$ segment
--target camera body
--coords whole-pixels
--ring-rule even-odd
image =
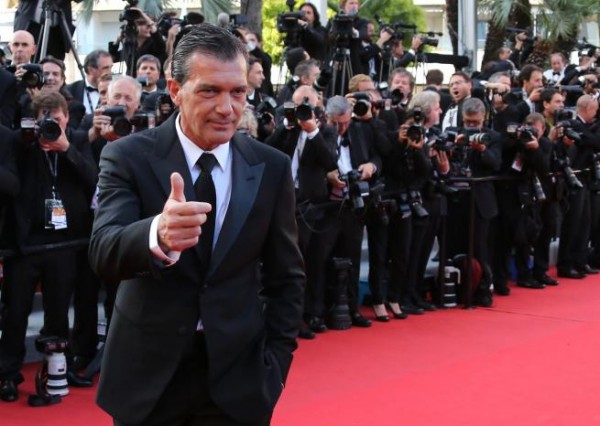
[[[283,33],[295,33],[300,31],[300,27],[297,21],[304,19],[304,11],[294,11],[296,12],[289,11],[291,12],[280,13],[277,17],[276,25],[278,32]]]
[[[38,64],[23,64],[22,67],[25,71],[21,78],[20,84],[27,88],[34,88],[41,89],[45,82],[43,73],[42,66]],[[10,72],[14,74],[17,69],[15,65],[8,65],[5,69]]]
[[[308,97],[305,97],[300,105],[295,106],[293,102],[284,102],[284,116],[287,120],[289,125],[292,125],[296,123],[296,120],[305,121],[310,120],[313,116],[313,112],[315,108],[309,103]]]
[[[367,114],[371,106],[371,98],[368,92],[361,91],[355,92],[350,94],[353,99],[357,100],[353,108],[353,112],[356,116],[361,117]]]
[[[47,142],[54,142],[61,136],[62,130],[57,121],[50,117],[49,111],[44,111],[43,117],[36,121],[35,118],[29,117],[23,117],[21,120],[21,138],[26,144],[33,145],[37,143],[40,137],[44,138]]]
[[[361,180],[361,173],[357,170],[353,169],[339,178],[346,183],[345,194],[351,203],[354,210],[362,210],[365,205],[364,199],[370,195],[369,183]]]
[[[277,105],[276,99],[267,96],[258,104],[254,110],[254,114],[259,124],[264,126],[269,124],[273,119]]]
[[[112,106],[104,109],[102,113],[104,115],[111,117],[111,126],[113,126],[114,133],[120,136],[125,136],[130,134],[132,130],[132,126],[129,120],[126,116],[126,108],[123,106]]]
[[[507,135],[513,140],[519,143],[519,145],[523,146],[537,137],[537,130],[531,126],[512,124],[508,124],[506,131]]]

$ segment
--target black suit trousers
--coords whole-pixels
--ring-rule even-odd
[[[367,215],[366,222],[368,241],[369,263],[369,271],[368,280],[373,304],[382,304],[384,301],[386,280],[387,260],[388,259],[387,252],[388,228],[379,217],[375,209],[370,209]]]
[[[568,199],[568,203],[569,207],[564,216],[561,228],[557,266],[558,269],[563,269],[575,268],[580,269],[587,263],[590,226],[590,217],[591,213],[590,202],[590,193],[589,188],[585,187],[578,190],[571,190]]]
[[[187,347],[173,377],[151,412],[145,420],[135,426],[160,426],[164,425],[179,426],[269,426],[271,415],[260,421],[255,423],[241,423],[229,417],[219,408],[215,404],[210,397],[208,375],[208,360],[206,350],[206,344],[203,334],[195,333]],[[130,424],[121,422],[115,419],[114,426],[134,426]],[[185,388],[184,394],[180,391]]]
[[[5,279],[2,297],[5,305],[3,333],[0,339],[0,379],[16,378],[22,367],[25,354],[25,340],[29,314],[31,313],[36,285],[41,282],[43,297],[44,319],[44,335],[68,338],[69,332],[68,312],[70,300],[77,275],[76,258],[76,251],[72,248],[49,251],[6,259],[4,266]]]

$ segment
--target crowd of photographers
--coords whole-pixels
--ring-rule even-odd
[[[557,276],[578,279],[597,272],[600,265],[600,145],[598,63],[600,50],[589,45],[579,64],[570,64],[560,52],[547,59],[552,68],[546,71],[534,65],[523,65],[523,32],[519,32],[514,50],[502,48],[497,58],[472,77],[459,70],[451,75],[448,90],[443,89],[444,73],[429,69],[425,90],[416,91],[414,75],[405,68],[437,41],[426,35],[413,35],[408,52],[402,46],[404,24],[387,25],[379,20],[376,35],[374,23],[358,16],[358,0],[341,1],[341,13],[323,28],[315,5],[307,3],[278,17],[278,29],[286,35],[286,61],[292,77],[274,95],[270,77],[271,59],[261,48],[261,36],[230,20],[218,21],[246,42],[249,52],[247,107],[238,131],[289,155],[296,192],[299,244],[305,260],[307,281],[301,338],[312,338],[330,328],[370,327],[373,323],[358,310],[360,265],[363,236],[367,231],[370,294],[374,320],[384,322],[433,311],[443,298],[425,277],[435,240],[440,243],[440,255],[465,271],[464,253],[472,252],[473,303],[491,307],[493,295],[509,295],[509,259],[514,251],[516,285],[537,290],[559,282],[548,275],[551,240],[560,235]],[[0,341],[0,400],[16,401],[24,357],[27,320],[38,283],[43,293],[44,319],[42,335],[68,339],[68,382],[75,386],[91,386],[92,380],[79,374],[96,357],[98,291],[103,287],[108,325],[119,282],[98,282],[87,262],[87,241],[92,225],[99,156],[106,143],[170,120],[176,110],[164,85],[171,73],[168,55],[182,30],[194,23],[168,15],[156,23],[137,7],[126,8],[122,32],[108,50],[96,50],[85,56],[85,78],[66,86],[64,62],[50,56],[31,64],[36,48],[32,34],[16,30],[11,41],[12,63],[0,71],[0,248],[3,257],[2,334]],[[110,74],[114,61],[127,62],[127,76]],[[75,315],[70,334],[68,312],[72,299]]]

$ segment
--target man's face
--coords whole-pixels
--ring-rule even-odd
[[[9,44],[10,51],[11,50],[13,59],[12,60],[14,65],[24,64],[30,62],[31,58],[36,52],[36,46],[34,42],[33,36],[29,33],[25,31],[17,31],[13,34],[13,38]]]
[[[359,0],[347,0],[344,9],[345,14],[350,15],[354,15],[358,14],[358,9],[359,11],[360,4]]]
[[[563,58],[559,55],[551,55],[551,67],[554,72],[560,72],[563,68],[564,67]]]
[[[91,84],[98,84],[98,80],[102,75],[111,73],[113,62],[111,56],[100,56],[98,59],[98,64],[97,68],[90,67],[88,73],[88,79]]]
[[[373,23],[369,22],[367,25],[367,39],[371,39],[374,36],[375,32],[375,27]]]
[[[357,88],[358,86],[358,91],[374,91],[376,90],[374,82],[369,80],[370,81],[362,81],[358,83]]]
[[[346,133],[348,129],[351,122],[352,112],[352,108],[344,114],[335,114],[328,117],[328,123],[332,126],[336,127],[338,135],[342,136]]]
[[[564,108],[564,98],[561,93],[557,93],[552,96],[550,102],[543,102],[544,112],[546,112],[550,115],[554,113],[557,110]]]
[[[429,127],[432,127],[438,124],[439,124],[441,115],[442,114],[442,110],[440,106],[440,103],[441,102],[437,101],[433,103],[430,113],[427,115],[425,124]]]
[[[463,127],[469,129],[469,128],[482,129],[485,119],[484,113],[476,113],[472,114],[463,114]]]
[[[249,32],[244,35],[244,36],[246,43],[248,47],[249,51],[252,51],[258,47],[259,45],[257,37],[254,33]]]
[[[510,56],[512,52],[511,51],[509,48],[503,48],[500,53],[499,56],[499,60],[507,60]]]
[[[312,7],[308,6],[303,6],[300,10],[304,12],[304,16],[303,20],[311,24],[315,22],[315,16]]]
[[[140,106],[140,100],[134,83],[125,79],[115,81],[110,89],[108,95],[107,105],[112,106],[122,106],[126,107],[126,114],[128,118],[132,117]]]
[[[97,86],[99,95],[99,105],[103,106],[107,104],[108,98],[108,86],[110,82],[111,81],[100,81]]]
[[[594,101],[595,102],[590,102],[586,108],[581,108],[577,109],[577,112],[579,116],[584,119],[586,123],[591,123],[595,120],[598,110],[599,106],[598,102]]]
[[[142,62],[138,68],[137,72],[137,76],[146,76],[148,80],[148,86],[153,87],[157,82],[160,76],[160,72],[158,68],[156,63],[151,61],[146,62]]]
[[[467,82],[464,77],[459,75],[451,76],[449,87],[450,93],[455,103],[457,103],[469,96],[471,92],[472,87],[471,83]]]
[[[68,113],[65,113],[61,108],[57,108],[50,111],[49,113],[49,117],[55,120],[58,124],[60,128],[64,131],[66,130],[68,123]],[[40,111],[38,116],[38,120],[44,117],[44,111]]]
[[[43,90],[46,92],[57,92],[62,87],[64,83],[64,79],[62,75],[62,71],[60,67],[56,64],[49,62],[42,64],[42,69],[44,77],[44,83]]]
[[[255,89],[259,89],[261,86],[265,78],[263,71],[262,65],[259,63],[254,63],[249,70],[247,80],[249,86]]]
[[[396,74],[393,78],[391,82],[390,89],[392,91],[398,89],[403,93],[405,100],[411,92],[411,86],[409,77],[404,75]]]
[[[234,133],[242,116],[246,101],[247,81],[247,62],[240,54],[235,60],[225,61],[197,52],[188,59],[189,65],[189,74],[186,81],[182,84],[174,80],[168,80],[168,87],[175,104],[180,108],[180,122],[184,134],[200,147],[205,150],[211,150],[221,144],[228,142]]]
[[[543,77],[542,72],[538,71],[533,71],[530,76],[529,80],[525,80],[523,83],[523,88],[528,95],[535,89],[542,88],[543,86]]]
[[[305,85],[312,86],[314,83],[318,78],[320,74],[320,68],[316,66],[312,66],[310,72],[308,76],[302,76],[301,79],[302,84]]]

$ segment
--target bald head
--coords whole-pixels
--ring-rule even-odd
[[[301,104],[303,102],[304,98],[308,97],[308,101],[312,106],[317,106],[319,101],[318,94],[314,88],[310,86],[304,85],[297,88],[292,97],[292,101],[297,105]]]
[[[582,95],[578,100],[576,106],[576,111],[579,116],[584,119],[586,123],[590,123],[594,121],[598,111],[599,107],[598,101],[589,95]]]
[[[14,65],[29,63],[36,50],[35,41],[32,34],[23,30],[15,31],[9,43],[9,48],[11,51],[13,59],[12,60]]]

